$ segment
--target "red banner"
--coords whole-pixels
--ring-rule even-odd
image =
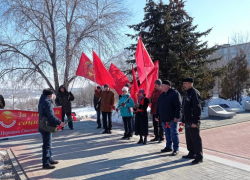
[[[39,116],[38,112],[34,111],[11,110],[10,110],[0,110],[0,138],[5,138],[14,136],[18,136],[30,134],[38,133]],[[55,116],[59,118],[61,121],[62,117],[62,111],[61,107],[56,107],[55,109],[54,107]]]

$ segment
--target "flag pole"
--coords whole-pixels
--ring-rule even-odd
[[[148,97],[150,96],[149,86],[148,82],[147,73],[145,65],[144,52],[144,48],[142,42],[143,44],[141,37],[142,36],[139,37],[141,41],[142,54],[143,56],[144,66],[145,72],[147,85]]]
[[[94,65],[93,63],[94,73],[94,80],[97,85],[96,80],[95,74],[96,76],[96,74]],[[94,50],[92,47],[92,55],[94,51]],[[93,60],[94,60],[94,59],[93,58]]]
[[[97,15],[97,19],[98,31],[98,47],[99,57],[101,60],[100,46],[100,30],[99,17],[99,9],[98,0],[96,0]]]

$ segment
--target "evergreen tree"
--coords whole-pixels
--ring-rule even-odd
[[[244,89],[249,87],[250,69],[248,68],[247,63],[246,56],[242,50],[241,50],[239,55],[232,59],[227,66],[227,69],[221,84],[221,88],[222,88],[220,95],[221,98],[235,100],[239,102],[241,101],[241,95]]]
[[[182,79],[186,77],[193,77],[195,80],[195,87],[200,90],[203,98],[209,98],[211,95],[211,90],[214,85],[216,76],[220,75],[222,73],[221,69],[212,70],[207,68],[207,65],[220,59],[209,59],[208,56],[216,51],[216,47],[208,48],[207,42],[201,42],[199,39],[204,36],[208,35],[212,29],[209,29],[204,32],[196,32],[197,25],[192,25],[193,21],[193,18],[189,16],[184,9],[185,3],[181,0],[170,1],[166,6],[162,3],[157,3],[152,0],[149,0],[144,9],[145,13],[143,21],[139,24],[128,26],[138,32],[134,35],[127,35],[133,39],[137,38],[141,35],[142,40],[153,61],[159,60],[159,77],[162,79],[168,79],[172,81],[176,89],[180,92],[182,92]],[[134,52],[136,48],[136,44],[132,44],[128,49]]]

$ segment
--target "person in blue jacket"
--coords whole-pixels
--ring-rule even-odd
[[[122,95],[119,101],[119,103],[116,109],[117,113],[118,112],[120,108],[120,112],[123,119],[124,126],[125,132],[123,137],[121,138],[124,139],[131,139],[131,138],[133,135],[133,131],[132,122],[133,112],[134,102],[131,98],[129,93],[127,92],[129,91],[128,87],[123,87],[122,90]]]
[[[61,120],[57,118],[54,113],[53,106],[53,100],[52,102],[53,96],[53,89],[48,88],[43,90],[43,94],[41,96],[39,100],[38,108],[39,118],[39,122],[40,124],[40,120],[44,117],[47,117],[49,124],[59,125],[63,127],[65,126],[65,123],[60,121]],[[43,165],[43,169],[53,169],[56,167],[52,165],[54,164],[58,164],[58,161],[52,160],[52,149],[51,151],[52,143],[52,133],[50,132],[48,132],[40,128],[38,128],[38,131],[41,133],[43,142],[42,149],[43,153],[42,151],[43,156],[42,161]]]

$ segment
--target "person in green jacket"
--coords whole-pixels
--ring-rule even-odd
[[[129,93],[128,92],[128,87],[123,87],[122,90],[122,95],[119,101],[119,103],[116,109],[117,113],[120,110],[121,115],[123,119],[124,126],[125,132],[123,137],[122,138],[122,139],[126,139],[130,140],[133,135],[133,131],[132,122],[133,112],[134,102],[131,98]]]

